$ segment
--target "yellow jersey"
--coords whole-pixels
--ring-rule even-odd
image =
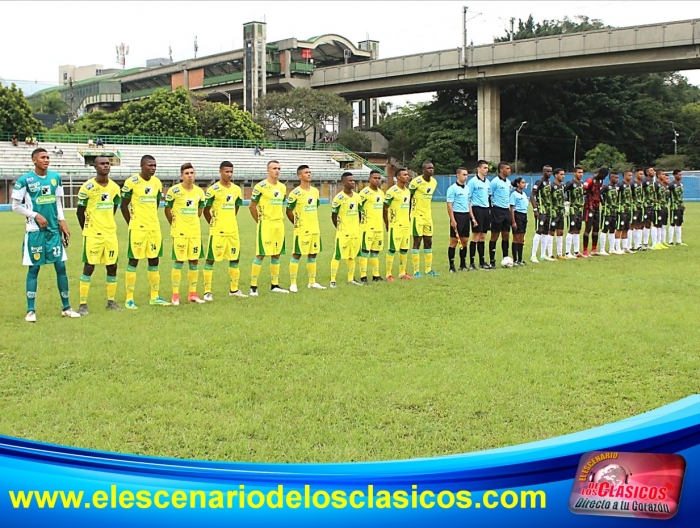
[[[239,230],[237,222],[236,212],[236,208],[242,204],[242,189],[237,185],[232,183],[227,188],[218,181],[207,189],[205,195],[205,207],[210,207],[211,211],[210,234],[225,235],[233,235],[238,234]]]
[[[374,191],[368,186],[362,189],[359,193],[360,200],[361,220],[361,228],[363,232],[369,231],[376,232],[376,231],[383,232],[383,206],[385,197],[384,192],[380,189]]]
[[[360,222],[359,211],[360,203],[359,194],[354,191],[351,197],[342,191],[334,197],[331,205],[333,213],[337,213],[337,236],[355,236],[359,238],[360,234]]]
[[[265,180],[255,185],[252,192],[251,200],[257,204],[258,221],[273,222],[282,222],[284,218],[284,203],[287,191],[286,186],[282,183],[272,184]]]
[[[116,235],[117,229],[114,212],[114,207],[119,205],[121,201],[120,196],[120,188],[113,180],[109,179],[106,185],[100,185],[94,177],[84,183],[80,188],[78,195],[78,206],[85,207],[85,219],[83,231],[83,236],[97,236]]]
[[[432,197],[437,186],[437,181],[434,177],[427,181],[422,176],[418,176],[411,181],[409,185],[409,190],[413,199],[412,204],[413,215],[426,219],[432,220],[432,209],[431,207]]]
[[[131,217],[129,224],[129,230],[138,230],[143,231],[160,230],[160,223],[158,217],[158,210],[163,190],[161,181],[156,176],[152,176],[149,180],[145,180],[140,174],[136,174],[126,180],[123,186],[121,192],[122,199],[130,199],[131,201],[129,205]]]
[[[287,209],[292,210],[294,215],[294,229],[296,233],[309,234],[320,234],[320,230],[318,216],[318,208],[320,201],[318,189],[312,186],[309,190],[305,190],[300,185],[291,192],[287,198]]]
[[[385,198],[385,203],[388,207],[388,212],[389,228],[399,228],[403,227],[410,228],[410,207],[411,197],[409,189],[405,187],[402,189],[395,185],[386,191]]]
[[[195,184],[191,190],[186,190],[181,183],[170,188],[167,193],[165,199],[166,203],[164,207],[172,209],[172,221],[170,234],[174,237],[201,238],[201,226],[198,211],[204,207],[204,191]]]

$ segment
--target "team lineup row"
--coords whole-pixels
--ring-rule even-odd
[[[138,261],[147,259],[151,305],[179,305],[182,270],[187,261],[188,302],[201,303],[214,300],[211,288],[214,262],[228,261],[231,296],[246,297],[239,288],[240,241],[236,216],[242,203],[242,189],[232,182],[233,165],[222,161],[219,180],[205,191],[194,184],[195,170],[189,162],[181,166],[181,182],[167,190],[164,207],[173,241],[172,301],[161,298],[159,263],[163,248],[158,210],[164,191],[156,173],[156,161],[151,155],[141,158],[141,172],[130,177],[121,188],[109,178],[110,162],[105,156],[95,159],[96,176],[83,184],[79,192],[77,214],[83,233],[83,272],[80,282],[80,306],[76,313],[70,308],[65,263],[69,234],[62,206],[63,191],[59,174],[48,170],[49,156],[43,148],[31,153],[35,169],[19,178],[13,190],[13,210],[26,217],[26,232],[23,247],[23,264],[29,267],[27,279],[28,321],[36,321],[35,303],[37,276],[42,264],[55,263],[64,316],[75,317],[88,314],[87,300],[95,265],[107,266],[107,309],[122,310],[115,301],[118,251],[115,216],[120,207],[129,229],[125,308],[138,309],[133,298]],[[368,186],[356,193],[353,175],[347,171],[341,178],[343,190],[332,199],[332,220],[336,230],[329,286],[334,289],[341,260],[346,261],[348,285],[368,284],[368,263],[373,281],[393,281],[393,261],[398,257],[398,278],[407,281],[420,276],[420,249],[423,245],[426,275],[438,276],[432,268],[432,198],[437,186],[432,163],[424,162],[421,175],[411,180],[405,168],[396,172],[396,184],[383,193],[380,173],[372,171]],[[253,188],[249,209],[256,224],[256,249],[251,271],[250,296],[258,296],[258,279],[264,257],[270,256],[271,293],[298,292],[297,277],[301,257],[305,255],[309,289],[326,289],[316,281],[316,258],[322,249],[318,219],[319,191],[311,185],[311,171],[305,164],[296,169],[300,185],[287,194],[286,186],[279,181],[280,164],[273,160],[267,163],[268,177]],[[556,232],[559,259],[588,256],[587,234],[593,230],[593,253],[596,249],[602,199],[604,223],[603,236],[610,234],[611,241],[626,240],[634,204],[635,188],[630,185],[631,173],[626,173],[620,187],[613,172],[609,186],[603,186],[607,168],[583,184],[581,168],[576,168],[574,181],[563,187],[564,171],[546,166],[530,197],[538,224],[533,247],[533,262],[539,242],[542,246],[541,260],[552,260],[552,240]],[[503,266],[514,265],[508,254],[508,238],[512,227],[514,261],[521,266],[527,222],[528,202],[523,178],[509,182],[510,165],[499,163],[497,178],[487,181],[488,163],[479,161],[476,176],[467,182],[467,170],[461,167],[456,171],[457,181],[447,191],[447,208],[450,219],[450,272],[455,272],[456,245],[460,245],[461,270],[473,270],[477,252],[481,269],[494,269],[497,239],[502,237]],[[661,188],[674,209],[679,244],[682,219],[682,185],[679,174],[667,192],[663,172],[657,181],[639,188],[652,187],[657,194],[650,202],[659,222],[663,222]],[[285,253],[285,215],[294,225],[289,291],[279,286],[280,256]],[[210,227],[205,255],[201,243],[200,217],[203,213]],[[565,214],[570,221],[566,257],[562,253],[561,241]],[[379,255],[384,245],[385,230],[388,234],[385,276],[380,275]],[[204,298],[198,297],[199,259],[204,258]],[[582,217],[586,218],[585,253],[577,251]],[[484,258],[485,235],[491,230],[490,264]],[[409,249],[412,253],[413,276],[406,272]],[[359,256],[360,282],[355,281],[356,260]],[[467,242],[471,249],[470,267],[466,266]],[[573,241],[574,254],[568,250]],[[548,181],[554,172],[554,184]]]

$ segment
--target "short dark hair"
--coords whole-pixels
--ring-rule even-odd
[[[619,172],[617,171],[611,171],[609,174],[610,176],[615,175],[619,176]]]
[[[397,176],[402,172],[408,172],[408,169],[404,168],[397,168],[395,171],[395,176]]]
[[[483,165],[489,166],[487,161],[482,159],[477,161],[477,168]]]
[[[296,171],[298,175],[301,171],[311,168],[307,165],[300,165],[297,169]]]
[[[381,172],[375,169],[374,169],[370,171],[370,176],[371,176],[376,173],[377,175],[378,173],[381,177]]]
[[[181,174],[186,170],[191,169],[195,170],[194,169],[193,165],[190,163],[188,162],[182,165],[181,164],[180,170]]]
[[[233,164],[229,161],[222,161],[219,168],[221,169],[226,168],[233,168]]]
[[[150,161],[155,161],[155,159],[153,156],[149,155],[144,155],[141,159],[140,161],[140,165],[143,165],[145,162]]]
[[[681,175],[682,173],[683,172],[679,169],[674,169],[672,173],[675,177],[675,175],[680,173]]]
[[[94,163],[95,166],[97,164],[97,160],[101,158],[105,158],[109,160],[109,157],[105,155],[99,155],[97,156],[96,156],[93,163]]]
[[[565,169],[561,168],[557,168],[553,170],[553,173],[556,174],[560,172],[565,172]]]
[[[421,166],[423,168],[428,165],[433,165],[433,162],[429,160],[427,160],[423,162]]]
[[[277,160],[270,160],[269,162],[268,160],[267,166],[268,168],[271,164],[276,163],[278,163],[276,164],[281,165]]]
[[[573,170],[576,171],[580,170],[584,170],[582,166],[576,165],[578,166],[575,166]]]
[[[503,161],[498,164],[497,170],[500,174],[501,169],[507,166],[508,167],[510,167],[510,164]]]
[[[542,169],[543,171],[548,168],[551,169],[552,169],[552,166],[550,165],[544,165]]]
[[[350,176],[352,176],[354,175],[350,172],[345,171],[341,176],[341,180],[343,180]]]
[[[468,169],[462,166],[460,166],[455,170],[455,174],[459,174],[461,171],[465,171],[468,172]]]
[[[43,152],[47,152],[46,149],[42,148],[37,148],[33,150],[31,154],[31,158],[34,159],[35,155],[36,155]]]

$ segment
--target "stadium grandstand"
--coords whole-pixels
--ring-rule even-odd
[[[197,173],[197,183],[205,188],[219,177],[219,164],[226,159],[234,164],[234,179],[242,188],[247,200],[255,183],[265,178],[267,161],[278,160],[282,167],[281,181],[292,187],[297,185],[296,168],[303,163],[310,166],[322,199],[327,200],[334,194],[342,173],[347,170],[352,171],[360,185],[368,179],[370,170],[379,168],[365,162],[361,157],[339,145],[331,143],[312,144],[288,142],[265,142],[257,144],[249,141],[221,140],[210,140],[199,138],[125,137],[103,136],[104,146],[89,145],[88,141],[98,139],[78,136],[39,134],[37,138],[40,146],[48,151],[51,157],[51,168],[62,175],[66,193],[66,207],[74,207],[75,196],[82,182],[94,176],[93,162],[96,155],[107,155],[112,161],[111,177],[119,183],[140,170],[140,159],[144,154],[155,156],[158,166],[158,175],[166,188],[180,181],[180,166],[186,162],[192,163]],[[36,147],[27,145],[13,146],[7,138],[0,140],[0,204],[7,204],[12,186],[17,178],[32,169],[31,152]],[[257,154],[258,146],[264,146]]]

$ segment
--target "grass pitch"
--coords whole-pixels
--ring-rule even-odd
[[[228,275],[224,264],[215,265],[214,304],[149,307],[145,261],[139,266],[136,293],[137,311],[105,312],[104,267],[95,270],[90,295],[91,316],[78,320],[62,319],[52,266],[40,273],[36,325],[25,323],[24,269],[19,262],[24,225],[20,215],[0,213],[2,272],[0,276],[0,408],[0,434],[81,447],[160,456],[243,461],[296,462],[364,461],[445,455],[516,444],[574,432],[638,414],[695,393],[700,385],[699,327],[697,323],[698,259],[700,255],[700,205],[689,204],[683,238],[691,246],[638,254],[534,265],[510,270],[448,274],[446,256],[448,225],[444,203],[435,203],[435,267],[441,277],[359,287],[344,286],[345,266],[341,264],[338,290],[307,291],[304,261],[300,265],[298,295],[269,294],[269,259],[264,262],[259,298],[237,299],[227,297]],[[247,292],[254,245],[254,225],[245,207],[239,214],[243,246],[241,286]],[[68,213],[73,236],[68,264],[73,306],[77,309],[81,248],[79,227],[73,211]],[[324,251],[319,258],[319,281],[327,286],[334,237],[328,205],[320,207]],[[164,218],[165,248],[161,271],[163,297],[170,298],[171,245]],[[121,256],[117,302],[123,304],[127,228],[119,215]],[[281,285],[287,286],[289,254],[282,259]],[[531,253],[532,222],[524,255]]]

